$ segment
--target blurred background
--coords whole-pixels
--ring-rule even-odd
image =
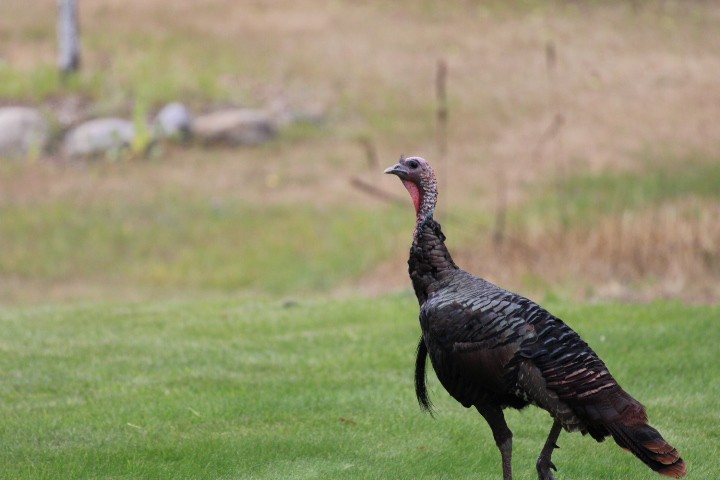
[[[409,289],[405,263],[414,221],[411,203],[398,181],[381,173],[402,154],[424,156],[436,166],[440,180],[439,219],[458,263],[471,272],[535,298],[714,301],[720,292],[720,3],[711,1],[374,1],[78,0],[79,60],[59,68],[58,4],[55,0],[1,0],[0,13],[0,304],[227,296],[296,298],[303,295],[351,296]]]

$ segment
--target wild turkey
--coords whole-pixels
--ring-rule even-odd
[[[410,276],[420,307],[419,319],[422,331],[417,351],[415,384],[418,401],[425,410],[432,411],[426,387],[425,368],[428,354],[438,379],[451,396],[467,408],[475,407],[488,423],[501,454],[504,480],[511,480],[512,433],[505,422],[503,409],[510,407],[520,409],[532,404],[547,410],[555,420],[536,464],[539,480],[553,480],[551,456],[561,429],[589,434],[599,442],[609,435],[622,447],[630,451],[653,470],[665,476],[677,478],[686,475],[686,465],[675,448],[668,444],[656,430],[649,425],[644,407],[621,388],[592,349],[565,323],[528,299],[467,273],[456,266],[445,245],[441,226],[432,218],[438,193],[435,175],[431,165],[420,157],[400,158],[400,162],[384,171],[399,177],[411,196],[416,212],[416,225],[408,262]]]

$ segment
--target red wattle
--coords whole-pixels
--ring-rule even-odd
[[[416,212],[416,216],[419,212],[421,207],[421,196],[420,191],[418,187],[415,183],[406,180],[402,180],[403,184],[409,193],[413,202]]]

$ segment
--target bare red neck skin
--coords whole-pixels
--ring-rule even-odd
[[[409,193],[413,202],[416,212],[417,216],[420,212],[422,200],[420,191],[418,187],[415,183],[406,180],[402,180],[403,184]]]

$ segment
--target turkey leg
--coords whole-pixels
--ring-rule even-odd
[[[512,434],[504,418],[504,414],[499,407],[491,405],[476,405],[476,408],[485,419],[491,428],[495,442],[501,453],[503,476],[503,480],[512,480]]]

